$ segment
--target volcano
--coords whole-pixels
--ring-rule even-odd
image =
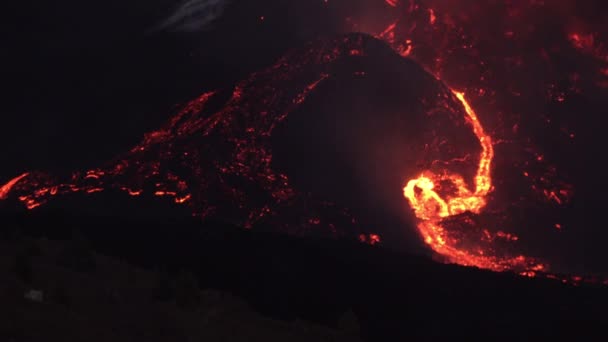
[[[21,254],[53,263],[49,254],[39,255],[28,243],[51,247],[46,241],[71,239],[69,246],[90,249],[160,273],[192,272],[203,286],[240,295],[263,312],[279,319],[305,318],[334,328],[349,306],[360,320],[366,340],[400,340],[394,336],[516,336],[561,335],[571,329],[579,337],[604,329],[608,265],[603,211],[608,182],[601,165],[605,156],[602,129],[608,124],[604,112],[608,104],[608,7],[597,1],[440,1],[436,0],[228,1],[189,0],[176,7],[164,0],[141,3],[99,2],[91,12],[70,0],[51,5],[36,2],[5,11],[9,25],[3,74],[4,149],[0,183],[0,213],[4,227],[0,237],[7,250],[0,264],[15,261],[16,276],[28,279]],[[53,273],[6,295],[15,304],[29,288],[43,290],[52,305],[57,276]],[[104,272],[89,278],[105,292]],[[25,316],[24,327],[38,326]],[[13,324],[11,309],[4,321]],[[78,277],[74,289],[84,286]],[[100,308],[86,304],[95,314]],[[65,307],[75,317],[79,311]]]
[[[593,1],[583,6],[571,1],[552,3],[532,1],[478,3],[473,6],[435,1],[286,2],[270,0],[254,4],[233,2],[206,29],[187,25],[188,35],[178,28],[182,22],[206,20],[205,11],[181,18],[163,34],[118,39],[128,58],[106,68],[119,78],[128,73],[136,91],[127,89],[103,110],[91,110],[90,103],[107,99],[89,95],[115,92],[115,79],[98,70],[108,84],[79,90],[80,107],[66,106],[78,120],[70,123],[75,132],[101,144],[71,150],[44,137],[63,135],[59,130],[41,126],[45,134],[25,130],[24,150],[8,153],[30,161],[4,171],[11,177],[21,170],[39,169],[56,171],[24,173],[0,189],[0,196],[33,209],[43,205],[80,210],[114,210],[149,217],[171,212],[222,221],[257,230],[270,229],[297,235],[347,236],[368,243],[432,254],[445,262],[536,276],[547,271],[600,276],[606,274],[604,234],[591,218],[601,218],[605,177],[598,166],[605,155],[599,127],[605,126],[607,58],[604,6]],[[46,110],[44,97],[29,101],[33,108],[12,99],[18,118]],[[165,124],[165,107],[204,92]],[[100,167],[93,166],[138,142],[124,136],[139,135],[159,125],[135,147]],[[83,109],[105,125],[89,130],[78,125]],[[122,115],[146,117],[134,126],[123,125]],[[7,143],[24,138],[18,129],[3,136]],[[61,72],[42,75],[32,71],[31,79],[55,79]],[[132,73],[134,63],[150,57],[152,61]],[[87,84],[96,77],[77,72],[78,78]],[[55,153],[43,153],[40,144],[54,145]],[[99,49],[96,64],[105,64],[106,55]],[[18,71],[14,78],[16,84],[28,84]],[[46,48],[27,50],[22,55],[37,55]],[[14,56],[29,71],[27,59]],[[74,29],[60,33],[68,38]],[[71,168],[85,171],[66,174]],[[288,11],[298,17],[279,14]]]
[[[501,245],[518,239],[501,231],[491,231],[473,223],[485,204],[485,197],[491,189],[490,166],[493,155],[492,143],[463,94],[454,91],[413,61],[398,54],[385,42],[365,34],[350,34],[317,40],[287,54],[270,67],[252,75],[232,88],[205,93],[187,105],[160,129],[146,134],[142,142],[123,155],[101,167],[60,177],[37,172],[26,173],[7,183],[0,191],[1,199],[15,199],[31,210],[52,201],[71,200],[78,194],[92,194],[109,190],[121,192],[134,197],[163,197],[174,203],[186,206],[193,215],[206,219],[226,221],[248,228],[263,226],[287,233],[354,237],[374,244],[383,241],[385,235],[407,246],[420,246],[418,235],[446,261],[496,270],[542,270],[545,265]]]

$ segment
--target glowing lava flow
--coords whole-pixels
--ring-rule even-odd
[[[5,200],[13,187],[20,181],[24,178],[28,176],[28,173],[23,173],[23,174],[11,180],[1,187],[0,188],[0,200]]]
[[[436,252],[454,263],[500,271],[516,268],[529,269],[540,271],[546,267],[524,256],[519,256],[511,258],[500,258],[485,255],[481,252],[472,252],[466,249],[458,247],[458,239],[450,237],[442,226],[444,219],[462,214],[466,212],[479,213],[486,204],[486,197],[492,188],[491,165],[494,153],[491,137],[484,130],[475,112],[466,100],[463,93],[451,90],[462,104],[467,114],[467,119],[480,143],[482,150],[476,175],[474,179],[475,190],[471,191],[462,176],[445,171],[439,174],[428,171],[423,172],[419,177],[408,181],[403,190],[404,195],[411,205],[419,221],[418,228],[425,242]],[[441,194],[440,184],[451,183],[455,189],[448,194]]]

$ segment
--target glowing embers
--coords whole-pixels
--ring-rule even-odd
[[[468,122],[471,126],[482,148],[477,171],[474,180],[474,189],[471,190],[461,175],[450,173],[447,169],[440,173],[426,171],[417,178],[408,181],[403,190],[404,196],[409,202],[419,220],[418,229],[424,240],[434,251],[445,257],[451,262],[469,266],[474,266],[499,271],[516,268],[539,271],[545,269],[544,265],[536,263],[533,259],[521,255],[514,257],[500,257],[492,255],[491,251],[483,246],[476,248],[462,246],[461,241],[457,234],[451,234],[449,229],[445,228],[445,220],[454,218],[467,212],[478,214],[486,205],[486,197],[492,188],[491,167],[494,151],[491,137],[486,134],[476,114],[466,100],[463,93],[452,91],[454,95],[462,104],[466,112]],[[498,237],[502,237],[506,233],[499,232]],[[485,229],[485,235],[491,234]],[[509,241],[517,240],[510,237]],[[450,189],[442,191],[444,187]],[[492,235],[489,240],[493,241]]]
[[[372,233],[372,234],[365,235],[367,234],[360,234],[359,237],[359,241],[363,243],[368,244],[372,246],[374,246],[381,243],[381,239],[379,235],[375,234]]]

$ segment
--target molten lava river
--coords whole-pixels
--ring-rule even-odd
[[[94,193],[112,189],[134,196],[169,197],[174,203],[187,205],[200,217],[231,217],[247,228],[260,224],[280,226],[282,230],[299,233],[317,229],[336,235],[349,235],[374,245],[383,242],[382,232],[359,226],[356,215],[338,203],[320,200],[313,203],[312,196],[293,185],[290,176],[274,169],[270,138],[275,128],[307,102],[319,88],[334,78],[336,66],[351,57],[368,55],[375,45],[389,46],[397,58],[415,61],[433,80],[442,85],[433,96],[446,99],[452,113],[460,113],[467,130],[473,133],[480,151],[422,162],[423,167],[411,174],[404,174],[399,191],[413,212],[420,237],[442,261],[497,271],[513,271],[525,276],[542,276],[572,283],[584,281],[581,277],[551,275],[548,264],[514,247],[523,240],[531,223],[520,218],[523,208],[535,208],[524,213],[538,216],[538,225],[548,227],[549,234],[559,234],[566,224],[549,215],[568,205],[574,190],[567,172],[561,173],[551,161],[551,152],[542,146],[544,139],[564,154],[571,150],[577,135],[560,106],[573,102],[584,92],[608,90],[608,49],[603,43],[602,21],[583,20],[571,13],[571,1],[551,5],[541,1],[467,2],[473,6],[454,6],[460,2],[387,0],[383,4],[394,14],[389,22],[376,23],[380,29],[366,27],[350,21],[345,30],[365,33],[317,41],[287,54],[271,67],[253,74],[232,89],[206,93],[188,104],[162,128],[146,135],[140,144],[104,166],[61,178],[38,172],[23,173],[0,188],[0,199],[19,202],[29,209],[34,209],[57,197],[74,193]],[[420,142],[419,150],[439,149],[452,143],[435,134],[436,140]],[[459,162],[475,169],[471,177],[448,167]],[[366,78],[366,70],[360,70],[354,76]],[[586,63],[572,64],[570,60],[581,60]]]
[[[416,216],[420,221],[418,228],[424,240],[436,252],[447,257],[452,262],[464,265],[470,265],[500,271],[520,266],[540,270],[544,268],[543,264],[532,265],[526,257],[522,256],[501,259],[485,255],[481,252],[475,253],[456,247],[456,241],[446,235],[445,229],[441,225],[442,220],[467,212],[478,213],[486,206],[486,198],[492,187],[491,167],[494,151],[491,137],[486,134],[475,112],[465,99],[464,94],[454,91],[455,96],[461,101],[465,109],[468,120],[482,148],[478,169],[474,181],[474,189],[470,190],[462,176],[448,173],[436,174],[429,172],[422,173],[419,177],[408,181],[403,191],[415,212]],[[443,196],[439,194],[436,185],[447,181],[456,187],[451,196]]]

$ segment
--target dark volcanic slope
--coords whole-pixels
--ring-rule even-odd
[[[160,130],[147,134],[143,142],[116,160],[100,168],[74,174],[60,180],[43,174],[29,174],[18,180],[8,195],[34,208],[55,197],[76,192],[91,193],[112,189],[133,195],[170,197],[174,202],[187,204],[195,215],[232,221],[243,226],[265,225],[288,231],[328,234],[358,233],[390,225],[398,228],[397,234],[402,234],[407,206],[401,194],[403,183],[423,169],[432,169],[434,160],[462,160],[451,165],[468,178],[475,172],[476,160],[465,155],[478,155],[479,146],[472,131],[465,123],[464,109],[449,89],[413,62],[399,56],[385,43],[364,34],[351,34],[328,39],[321,39],[289,53],[275,64],[239,83],[232,89],[204,94],[175,116]],[[346,207],[351,207],[363,214],[355,218]]]
[[[336,202],[353,210],[362,226],[378,228],[384,234],[383,227],[403,227],[409,208],[403,197],[402,189],[407,180],[417,176],[422,170],[433,169],[435,160],[450,160],[479,154],[480,146],[470,127],[465,122],[466,115],[446,87],[412,61],[398,56],[382,42],[363,37],[362,48],[346,51],[346,55],[323,71],[327,76],[301,106],[286,118],[273,134],[274,165],[288,176],[296,188],[311,192],[317,198]],[[471,179],[476,170],[476,157],[453,166]]]

